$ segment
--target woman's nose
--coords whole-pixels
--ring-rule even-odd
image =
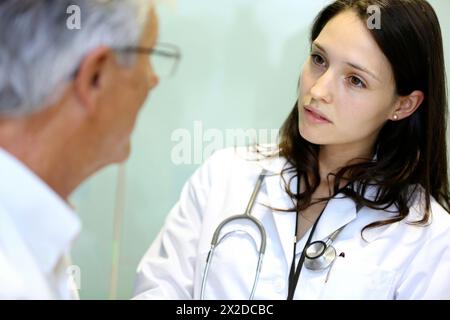
[[[313,99],[318,101],[322,101],[327,103],[331,103],[332,97],[333,78],[332,73],[328,70],[318,78],[313,85],[310,90],[310,93]]]

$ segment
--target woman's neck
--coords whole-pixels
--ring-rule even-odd
[[[363,145],[341,145],[325,145],[320,147],[319,156],[319,163],[320,185],[324,190],[328,187],[332,189],[334,182],[334,177],[331,175],[327,178],[330,173],[336,174],[342,167],[362,161],[361,158],[366,159],[371,159],[373,156],[373,146],[367,147]],[[345,179],[341,179],[340,188],[344,186],[348,182]]]

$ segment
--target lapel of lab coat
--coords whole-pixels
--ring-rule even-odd
[[[357,213],[356,206],[352,199],[345,197],[343,194],[339,193],[328,202],[313,236],[313,240],[323,239],[341,227],[349,223],[357,217]],[[280,176],[280,173],[287,161],[282,158],[275,158],[264,166],[269,172],[265,180],[265,183],[269,204],[272,208],[283,209],[289,209],[295,207],[292,201],[285,191],[284,183]],[[295,226],[296,212],[287,212],[272,210],[278,236],[283,250],[288,267],[293,257],[293,247],[295,239]],[[297,253],[303,250],[304,245],[309,235],[308,231],[297,245]],[[291,191],[296,192],[297,178],[291,181]],[[292,173],[283,176],[288,183]]]

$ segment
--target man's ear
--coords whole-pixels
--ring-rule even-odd
[[[424,99],[424,95],[422,91],[416,90],[407,96],[400,97],[398,103],[392,116],[397,115],[397,119],[393,118],[396,120],[404,119],[412,114],[419,108],[422,103]]]
[[[82,61],[79,68],[74,81],[74,88],[81,105],[86,108],[86,111],[90,113],[95,110],[103,88],[106,76],[108,72],[108,62],[112,57],[112,52],[110,48],[104,47],[98,47],[89,53]]]

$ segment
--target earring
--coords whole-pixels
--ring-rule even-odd
[[[398,120],[398,115],[396,114],[394,114],[393,118],[395,119],[393,120]]]

